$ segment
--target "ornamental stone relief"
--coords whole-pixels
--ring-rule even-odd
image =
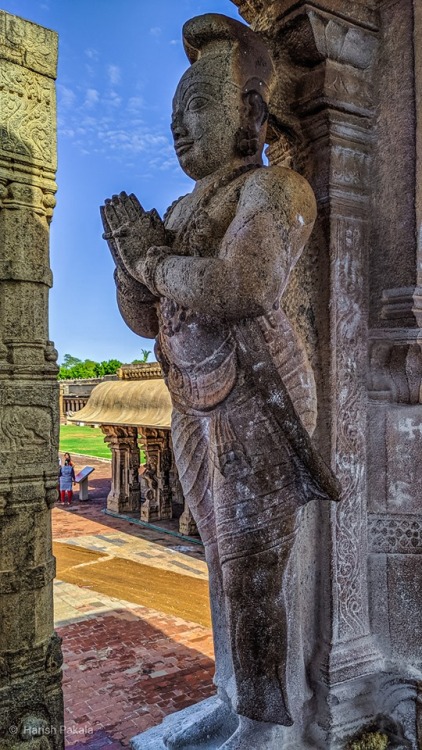
[[[0,70],[0,105],[1,121],[0,125],[1,151],[7,155],[13,155],[31,163],[41,162],[54,170],[56,166],[55,101],[54,82],[37,74],[32,71],[3,60]]]

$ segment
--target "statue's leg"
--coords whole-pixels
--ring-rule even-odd
[[[167,747],[172,750],[197,743],[205,737],[218,734],[222,726],[229,721],[232,711],[229,696],[230,686],[233,682],[233,670],[222,580],[222,573],[217,544],[213,503],[211,488],[212,482],[212,469],[209,462],[208,420],[196,416],[184,415],[174,411],[172,421],[172,437],[175,459],[184,496],[189,506],[204,544],[209,573],[209,584],[216,668],[214,680],[217,688],[217,695],[220,700],[210,703],[210,709],[202,714],[198,722],[189,726],[177,725],[168,732],[164,739]]]
[[[226,561],[223,568],[224,583],[234,666],[234,677],[236,688],[236,699],[235,708],[238,714],[263,722],[269,722],[289,726],[293,723],[289,712],[286,675],[288,639],[287,630],[287,616],[283,580],[293,543],[291,539],[288,543],[269,550],[253,553]]]
[[[254,397],[221,414],[214,422],[214,433],[211,439],[214,461],[220,469],[215,475],[213,493],[219,551],[223,574],[223,584],[230,635],[236,697],[234,707],[238,714],[261,724],[261,731],[269,731],[263,724],[293,725],[288,705],[287,667],[289,643],[287,614],[289,561],[293,549],[303,498],[297,464],[288,444],[259,401]],[[237,732],[246,731],[246,722]]]

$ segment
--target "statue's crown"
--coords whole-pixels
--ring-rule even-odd
[[[183,43],[188,58],[191,64],[208,55],[225,54],[236,55],[237,76],[244,93],[254,90],[259,92],[264,100],[268,103],[275,76],[273,63],[269,52],[260,37],[246,25],[232,18],[219,14],[210,13],[195,17],[186,22],[183,27]]]

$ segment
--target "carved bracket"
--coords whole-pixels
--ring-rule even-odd
[[[371,331],[369,380],[368,387],[372,399],[388,401],[404,404],[417,404],[422,403],[422,329],[379,329]]]

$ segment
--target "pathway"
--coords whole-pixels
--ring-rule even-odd
[[[163,533],[152,531],[102,513],[109,486],[110,463],[75,457],[76,470],[86,464],[95,465],[95,472],[91,475],[89,504],[76,502],[71,508],[57,506],[53,511],[54,550],[57,560],[57,579],[55,583],[55,609],[56,629],[63,640],[66,747],[76,750],[120,750],[127,746],[131,737],[160,722],[165,716],[212,694],[213,657],[207,589],[207,575],[202,548]]]

